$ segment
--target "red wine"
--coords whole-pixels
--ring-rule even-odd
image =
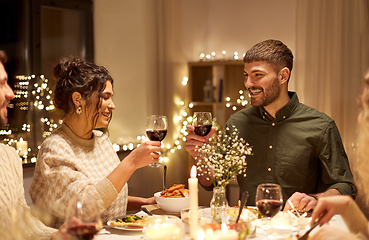
[[[167,130],[149,130],[147,131],[146,132],[146,133],[148,137],[151,141],[162,141],[165,137],[167,133]]]
[[[275,200],[264,199],[256,202],[256,205],[259,211],[262,216],[270,218],[276,215],[280,210],[282,203],[281,201]]]
[[[93,239],[94,235],[98,232],[95,225],[78,225],[80,226],[76,226],[69,228],[67,230],[69,234],[74,236],[78,238],[80,240],[89,240]]]
[[[211,130],[212,126],[212,124],[208,124],[210,125],[203,125],[195,126],[195,128],[194,132],[198,135],[202,136],[206,136]]]

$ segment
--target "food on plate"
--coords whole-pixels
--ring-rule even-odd
[[[189,197],[189,190],[185,189],[184,186],[186,185],[182,184],[174,184],[173,186],[168,189],[161,191],[160,196],[163,197],[179,198],[182,197]]]
[[[146,216],[129,215],[123,218],[117,218],[115,222],[114,221],[109,224],[112,226],[123,226],[140,227],[144,227],[145,225],[145,220]]]

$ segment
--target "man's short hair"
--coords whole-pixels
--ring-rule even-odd
[[[287,67],[291,73],[293,66],[293,55],[291,50],[284,44],[278,40],[269,39],[256,44],[246,52],[243,61],[246,63],[250,63],[256,61],[263,61],[275,67],[275,69],[277,72],[283,68],[283,67]]]
[[[6,53],[2,50],[0,50],[0,62],[4,64],[8,61],[8,59]]]

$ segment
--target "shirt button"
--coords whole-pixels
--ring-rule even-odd
[[[269,148],[272,149],[273,147],[274,146],[270,145]]]
[[[267,172],[271,172],[272,169],[270,168],[266,169],[269,171]]]
[[[275,123],[272,123],[272,126],[275,126]]]

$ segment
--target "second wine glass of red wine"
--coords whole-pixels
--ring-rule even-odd
[[[165,137],[167,133],[168,123],[167,117],[162,115],[152,115],[147,118],[146,125],[146,134],[148,138],[152,141],[159,141],[161,142]],[[159,162],[155,162],[151,164],[148,166],[154,167],[158,167],[163,166],[163,163]]]
[[[256,201],[256,207],[258,208],[259,212],[263,217],[267,218],[269,222],[269,226],[267,234],[268,235],[266,239],[269,239],[271,236],[271,218],[275,216],[281,209],[283,202],[283,198],[282,191],[280,185],[272,183],[265,183],[257,186],[255,201]]]
[[[212,126],[212,116],[211,112],[195,112],[193,117],[193,121],[194,131],[197,135],[204,136],[208,135],[211,130]]]

